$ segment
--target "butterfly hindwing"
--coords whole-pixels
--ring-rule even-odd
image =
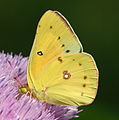
[[[35,93],[37,93],[37,97],[40,99],[47,101],[48,103],[55,104],[71,106],[77,106],[89,104],[93,101],[96,95],[98,82],[98,72],[95,63],[93,59],[90,55],[83,53],[75,53],[77,54],[72,54],[60,56],[56,59],[55,59],[45,67],[44,68],[37,78],[35,84]],[[39,87],[42,83],[42,87],[40,89]]]

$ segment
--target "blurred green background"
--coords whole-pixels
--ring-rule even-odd
[[[99,87],[98,93],[96,98],[93,104],[79,108],[84,109],[84,112],[80,113],[80,118],[74,119],[76,120],[80,119],[81,120],[102,120],[106,119],[111,120],[119,120],[119,88],[119,79],[118,75],[119,61],[118,51],[119,43],[119,2],[112,0],[54,0],[0,0],[0,51],[4,50],[6,52],[12,52],[15,54],[19,54],[21,51],[23,56],[29,56],[36,30],[37,24],[40,18],[45,11],[49,9],[54,10],[58,10],[67,18],[74,29],[76,33],[79,37],[85,51],[93,55],[95,59],[100,72]]]

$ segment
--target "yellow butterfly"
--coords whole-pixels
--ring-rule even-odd
[[[46,101],[47,103],[60,105],[71,106],[79,106],[89,104],[93,101],[96,95],[98,84],[98,71],[95,63],[92,57],[88,54],[83,52],[83,49],[81,43],[68,22],[64,17],[62,14],[57,11],[53,11],[49,10],[41,17],[40,21],[38,24],[37,30],[34,42],[30,55],[29,62],[28,61],[27,75],[28,83],[29,87],[33,93],[38,99],[42,101]]]

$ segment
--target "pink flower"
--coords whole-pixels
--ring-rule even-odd
[[[68,107],[64,106],[52,105],[47,103],[43,103],[37,100],[36,99],[26,95],[27,94],[20,94],[18,91],[20,86],[24,84],[27,84],[26,73],[26,69],[27,65],[28,57],[23,58],[20,54],[18,57],[16,54],[15,56],[8,54],[4,54],[4,52],[0,53],[0,120],[68,120],[74,117],[78,117],[76,114],[82,111],[78,111],[77,107]]]

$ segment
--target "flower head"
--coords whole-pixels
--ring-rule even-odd
[[[78,117],[79,116],[75,115],[81,111],[78,111],[77,107],[68,107],[64,106],[52,105],[47,103],[43,103],[34,98],[32,98],[26,94],[20,94],[19,89],[21,85],[27,84],[26,73],[26,69],[27,65],[28,57],[23,58],[21,55],[17,56],[16,54],[15,56],[8,54],[4,54],[4,52],[3,52],[1,53],[0,54],[0,120],[68,120],[74,117]]]

